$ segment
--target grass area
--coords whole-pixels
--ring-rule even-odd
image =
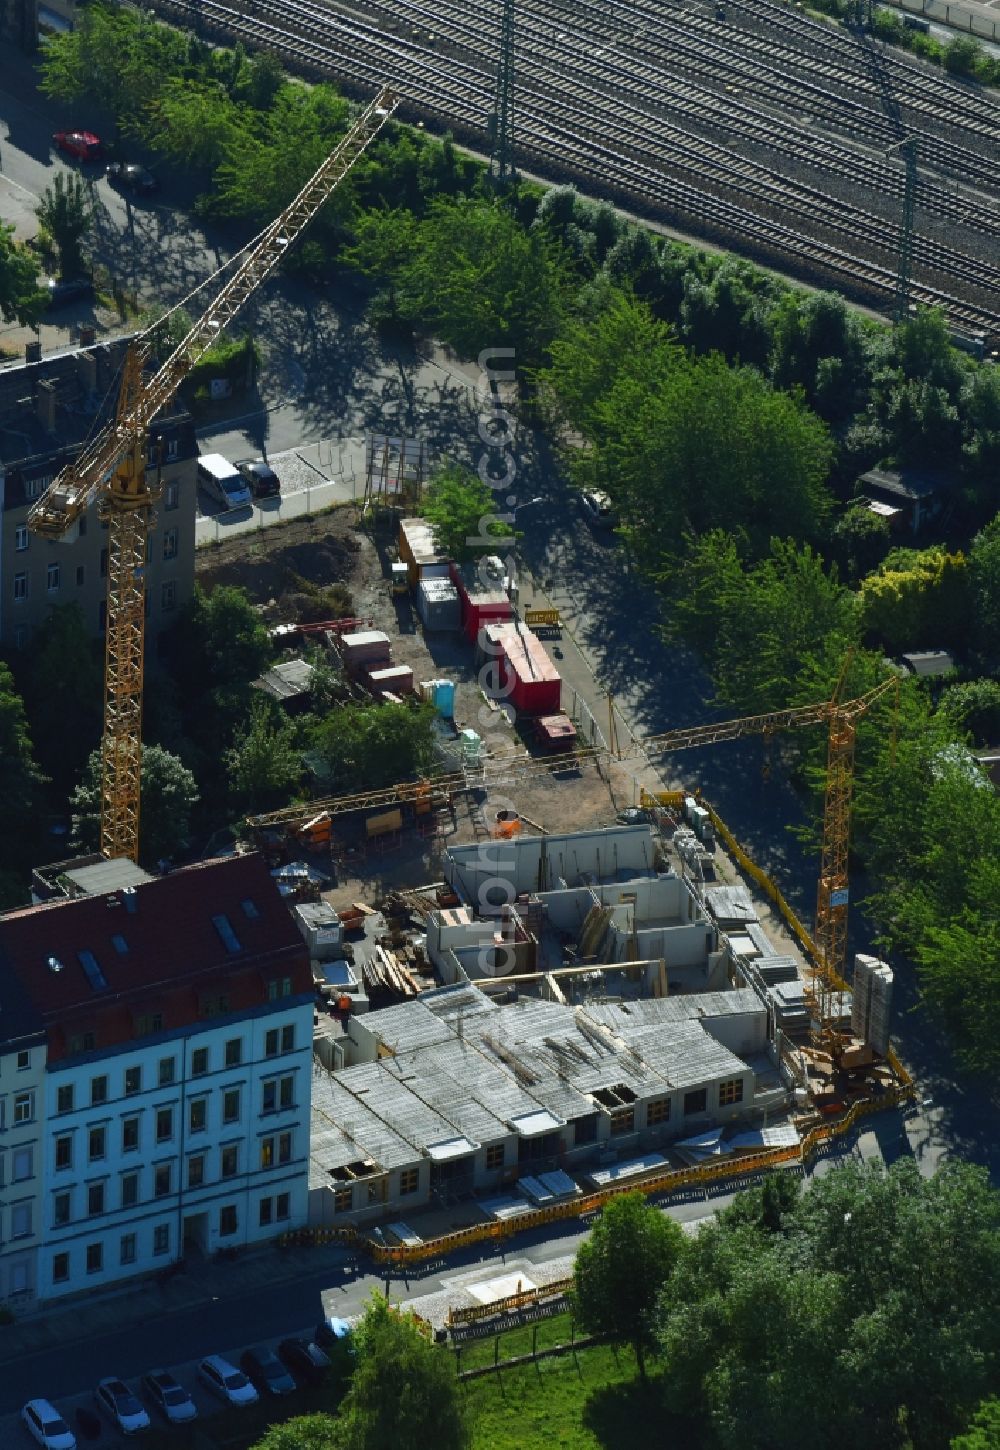
[[[463,1391],[473,1423],[473,1450],[632,1450],[639,1442],[660,1443],[669,1438],[694,1450],[700,1444],[695,1427],[673,1423],[662,1407],[656,1378],[646,1385],[638,1381],[633,1353],[601,1344],[464,1382]],[[568,1312],[538,1323],[537,1349],[571,1341],[571,1320]],[[493,1363],[495,1338],[490,1337],[464,1345],[455,1365],[463,1370]],[[500,1335],[500,1361],[531,1352],[532,1326]]]

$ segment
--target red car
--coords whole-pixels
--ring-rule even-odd
[[[102,153],[102,145],[99,137],[87,131],[56,132],[52,138],[53,144],[67,155],[82,161],[93,161],[99,159]]]

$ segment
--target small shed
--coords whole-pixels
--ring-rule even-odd
[[[418,614],[426,630],[457,630],[461,628],[462,608],[459,594],[454,584],[448,578],[426,577],[421,578],[418,588],[416,605]]]
[[[399,560],[407,564],[409,582],[411,589],[416,589],[425,570],[446,571],[448,562],[447,557],[437,548],[432,527],[427,521],[421,518],[407,518],[400,521],[398,544]]]
[[[481,629],[491,623],[511,620],[512,606],[504,585],[504,573],[502,561],[493,555],[476,562],[462,565],[451,563],[451,576],[461,600],[463,632],[470,641],[477,641]]]
[[[947,481],[939,477],[910,470],[894,470],[874,468],[862,475],[859,482],[869,510],[887,519],[893,530],[917,534],[925,524],[941,513],[948,488]]]
[[[942,649],[911,652],[901,655],[900,662],[910,674],[923,678],[937,677],[949,674],[955,670],[955,660],[949,651]]]
[[[291,713],[307,708],[309,701],[309,690],[314,667],[300,657],[277,665],[253,682],[253,686],[277,700]]]
[[[561,678],[540,640],[531,630],[516,621],[485,626],[486,637],[500,661],[500,685],[507,699],[519,714],[534,716],[555,716],[561,711]]]

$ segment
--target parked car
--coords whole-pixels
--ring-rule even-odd
[[[280,482],[274,470],[265,461],[244,461],[236,464],[238,472],[249,486],[253,495],[258,498],[272,497],[280,495]]]
[[[601,491],[594,490],[580,492],[580,505],[589,522],[597,527],[610,529],[615,527],[618,521],[610,499],[607,494]]]
[[[198,1411],[190,1394],[171,1374],[162,1370],[155,1370],[144,1375],[141,1383],[144,1394],[166,1420],[173,1424],[187,1423],[197,1417]]]
[[[278,1356],[295,1378],[303,1384],[312,1385],[320,1383],[331,1363],[329,1356],[318,1345],[303,1338],[290,1337],[281,1341],[277,1349]]]
[[[350,1323],[346,1320],[337,1316],[330,1316],[321,1320],[317,1326],[314,1336],[315,1342],[320,1348],[325,1349],[338,1345],[343,1341],[350,1341],[352,1333]]]
[[[122,1433],[128,1435],[150,1428],[151,1421],[148,1414],[137,1398],[120,1378],[109,1377],[100,1381],[95,1392],[95,1398],[99,1406]]]
[[[76,1439],[66,1422],[51,1403],[44,1399],[34,1399],[29,1401],[22,1407],[21,1418],[28,1432],[36,1442],[46,1450],[76,1450]]]
[[[260,1393],[278,1396],[294,1393],[297,1387],[294,1379],[275,1354],[265,1349],[247,1349],[240,1358],[240,1367]]]
[[[77,299],[91,296],[93,292],[93,284],[90,278],[81,277],[72,279],[47,278],[43,285],[48,297],[48,308],[56,307]]]
[[[100,159],[102,152],[102,143],[97,135],[88,131],[60,131],[53,134],[52,141],[56,148],[72,158],[87,162]]]
[[[197,464],[198,485],[226,509],[242,507],[251,503],[252,496],[249,488],[236,467],[220,454],[204,454],[199,456]]]
[[[242,1406],[256,1403],[259,1398],[257,1390],[249,1381],[244,1373],[220,1356],[210,1355],[200,1361],[198,1368],[198,1376],[206,1386],[222,1399],[235,1406]]]
[[[105,175],[109,183],[118,189],[141,195],[151,195],[159,189],[159,183],[155,176],[139,164],[116,162],[107,166]]]

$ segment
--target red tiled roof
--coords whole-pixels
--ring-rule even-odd
[[[0,944],[8,969],[16,976],[51,1029],[71,1019],[74,1032],[85,1031],[100,1019],[102,1042],[136,1036],[133,1017],[146,1012],[162,1013],[164,1030],[198,1019],[204,994],[225,992],[234,1013],[267,1001],[266,978],[290,975],[294,995],[312,990],[308,951],[260,855],[245,855],[196,864],[135,887],[131,911],[124,892],[116,891],[23,909],[0,917]],[[91,952],[107,988],[95,990],[79,958],[80,952]],[[226,916],[241,950],[229,951],[212,919]],[[128,950],[119,952],[112,938],[121,937]],[[250,902],[257,915],[246,913],[243,902]],[[61,970],[52,970],[50,957],[61,963]]]

